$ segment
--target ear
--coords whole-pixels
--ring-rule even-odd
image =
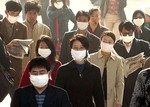
[[[5,12],[6,16],[8,16],[8,11],[6,9]]]
[[[50,80],[52,80],[51,73],[51,69],[48,73],[48,76]]]

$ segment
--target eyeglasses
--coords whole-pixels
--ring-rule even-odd
[[[128,36],[126,35],[132,36],[133,34],[133,32],[129,32],[131,33],[122,33],[123,36]]]

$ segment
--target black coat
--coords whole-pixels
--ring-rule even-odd
[[[77,69],[75,61],[74,60],[70,62],[63,65],[59,68],[56,80],[56,86],[58,86],[64,89],[68,92],[69,97],[73,107],[104,107],[104,96],[102,87],[101,83],[101,79],[100,70],[99,68],[93,65],[87,61],[85,63],[84,68],[81,74],[79,74],[79,72]],[[93,102],[93,98],[94,98],[95,104],[94,106]]]
[[[69,40],[77,33],[77,30],[73,31],[72,31],[65,33],[63,39],[60,53],[59,58],[59,59],[62,63],[63,64],[68,62],[72,60],[71,51],[71,49],[69,44]],[[98,51],[99,50],[100,42],[99,38],[93,34],[88,31],[87,32],[87,38],[89,42],[90,46],[89,49],[89,53],[93,53]]]
[[[114,46],[114,48],[118,55],[124,58],[126,58],[134,56],[142,52],[144,52],[145,57],[149,57],[150,55],[149,43],[139,39],[134,39],[132,44],[131,49],[129,53],[127,52],[122,40],[118,40]],[[135,82],[137,78],[138,73],[139,73],[142,68],[141,68],[137,70],[132,73],[126,78],[125,79],[125,87],[124,92],[123,103],[122,107],[129,107],[129,106],[131,99],[134,88]]]
[[[68,98],[68,96],[66,92],[66,91],[63,90],[57,87],[53,86],[50,86],[50,84],[47,88],[46,92],[46,96],[43,104],[43,107],[71,107],[71,104]],[[11,102],[11,106],[9,107],[38,107],[36,101],[35,94],[35,90],[33,86],[31,85],[29,86],[28,86],[24,88],[20,88],[16,90],[13,97]]]

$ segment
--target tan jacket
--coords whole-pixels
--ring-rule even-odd
[[[123,96],[124,88],[124,75],[122,62],[120,58],[115,55],[116,54],[111,53],[111,57],[108,60],[107,65],[106,63],[107,69],[107,107],[113,107],[114,103],[120,104],[122,105]],[[102,53],[101,55],[101,50],[98,51],[98,52],[91,54],[89,58],[87,59],[91,62],[100,67],[101,75],[103,75],[104,66],[105,58],[104,60]]]

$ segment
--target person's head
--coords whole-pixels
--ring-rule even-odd
[[[50,77],[50,65],[48,61],[44,58],[40,57],[38,57],[33,59],[29,62],[28,66],[29,68],[30,80],[33,86],[37,88],[42,88],[47,85]]]
[[[88,13],[89,12],[83,11],[78,11],[76,15],[77,26],[79,30],[86,30],[88,26],[88,23],[90,19],[90,17]]]
[[[145,16],[143,12],[144,11],[138,10],[136,10],[133,14],[132,19],[132,21],[136,26],[140,27],[144,25],[145,20]]]
[[[100,23],[101,16],[101,12],[100,9],[96,8],[93,8],[89,10],[89,14],[90,18],[89,23],[91,24],[95,24],[96,25]]]
[[[115,44],[116,38],[114,33],[110,31],[104,31],[102,34],[101,39],[100,37],[101,41],[101,45],[100,43],[101,47],[101,50],[104,52],[108,53],[112,52],[114,44]]]
[[[149,24],[150,20],[150,6],[146,6],[144,10],[145,18],[145,22],[148,22]]]
[[[81,60],[81,62],[86,58],[88,57],[89,43],[88,39],[82,34],[78,34],[74,35],[70,40],[70,42],[71,54],[72,56],[75,61],[80,62]]]
[[[126,43],[130,43],[135,37],[134,35],[135,27],[131,22],[126,20],[126,21],[121,22],[119,26],[119,31],[123,41]]]
[[[31,23],[35,23],[37,19],[37,17],[39,14],[40,9],[41,7],[38,3],[34,1],[29,1],[31,2],[26,2],[24,7],[25,11],[25,15],[28,22]]]
[[[55,62],[56,60],[56,52],[55,47],[53,43],[51,38],[49,36],[45,35],[41,35],[41,38],[37,41],[36,46],[36,50],[35,48],[36,54],[37,56],[41,56],[45,58],[48,58],[49,60],[49,58],[53,61]]]
[[[67,7],[66,0],[51,0],[51,5],[57,9],[60,9],[64,7]]]
[[[5,5],[6,7],[6,11],[5,12],[7,16],[6,17],[10,23],[15,23],[17,20],[22,9],[21,4],[14,1],[8,1],[8,3],[7,1]]]

